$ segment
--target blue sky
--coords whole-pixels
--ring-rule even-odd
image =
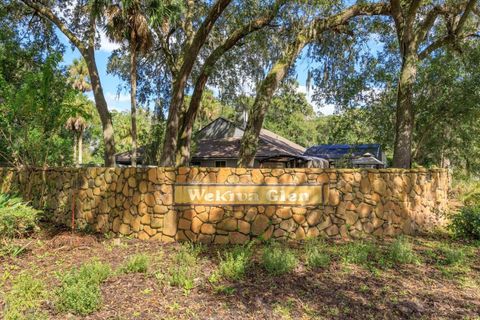
[[[110,110],[128,111],[130,108],[130,102],[129,91],[123,90],[119,95],[118,90],[119,86],[123,86],[125,85],[119,77],[107,73],[107,67],[108,59],[112,51],[118,47],[116,44],[110,42],[106,37],[102,35],[101,40],[101,45],[100,49],[96,51],[96,60],[105,96]],[[314,104],[311,100],[311,89],[308,95],[306,91],[306,81],[308,69],[310,66],[304,55],[301,55],[297,63],[296,71],[299,84],[299,91],[307,94],[307,98],[317,111],[319,111],[325,114],[331,114],[335,111],[333,105],[324,106],[320,107]],[[80,54],[77,49],[73,49],[67,39],[62,33],[58,32],[59,37],[66,46],[63,63],[66,65],[70,65],[75,58],[79,58]],[[89,97],[93,100],[92,94],[88,93]]]

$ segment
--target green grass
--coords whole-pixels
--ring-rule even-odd
[[[329,266],[331,262],[331,257],[329,253],[325,250],[325,246],[323,240],[313,239],[307,241],[305,245],[305,261],[306,265],[310,268],[325,268]]]
[[[242,279],[245,275],[247,270],[251,263],[252,249],[250,243],[249,245],[239,246],[234,247],[231,251],[225,252],[222,257],[220,254],[220,262],[218,268],[218,272],[220,276],[228,280],[235,281]]]
[[[40,280],[36,279],[30,274],[19,274],[13,281],[12,288],[5,294],[4,299],[5,305],[3,319],[8,320],[33,319],[47,319],[46,315],[39,311],[40,306],[47,296],[47,292],[45,289],[44,283]]]
[[[379,258],[379,247],[373,243],[365,241],[354,241],[344,246],[342,254],[342,258],[343,262],[348,264],[365,265],[363,266],[370,265],[377,263],[380,259]]]
[[[198,257],[201,251],[201,247],[191,244],[183,244],[178,252],[173,256],[172,266],[169,270],[167,277],[167,282],[172,286],[181,287],[187,292],[194,288],[195,284],[195,279],[199,273],[198,262]],[[157,273],[157,277],[163,279],[163,275]]]
[[[394,264],[414,264],[419,262],[419,258],[414,252],[412,244],[405,237],[401,236],[396,239],[389,247],[388,252],[388,260]]]
[[[57,298],[56,305],[59,311],[73,313],[79,315],[87,315],[99,309],[100,308],[102,299],[100,289],[101,283],[106,280],[111,273],[111,270],[109,266],[100,262],[95,261],[83,265],[77,269],[73,269],[65,274],[59,274],[61,282],[61,286],[56,293]]]
[[[293,251],[285,247],[278,244],[273,244],[265,247],[263,251],[262,258],[262,264],[265,270],[269,273],[273,275],[280,275],[288,273],[294,270],[297,265],[298,265],[298,261]]]
[[[149,257],[143,254],[137,254],[132,256],[121,266],[120,271],[122,273],[128,274],[129,273],[145,273],[148,271],[149,263]]]

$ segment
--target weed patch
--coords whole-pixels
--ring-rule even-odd
[[[5,295],[5,303],[4,320],[31,319],[47,319],[46,315],[39,311],[41,304],[47,296],[47,293],[44,285],[42,281],[35,278],[28,274],[21,274],[13,280],[12,288]]]
[[[132,273],[146,273],[148,270],[149,264],[149,260],[147,256],[143,254],[138,254],[130,257],[126,262],[120,269],[120,272],[125,274]]]
[[[57,307],[60,311],[67,312],[71,312],[80,315],[87,315],[98,309],[101,304],[101,297],[100,286],[102,282],[106,280],[111,273],[111,270],[109,266],[100,262],[95,261],[82,265],[79,269],[74,269],[63,275],[59,275],[62,285],[56,292],[57,300]]]
[[[272,244],[264,248],[262,256],[262,264],[266,271],[273,275],[281,275],[293,271],[297,265],[298,261],[293,251],[287,248],[277,244]]]
[[[172,286],[176,286],[182,288],[187,292],[194,288],[194,281],[198,273],[198,257],[201,251],[201,247],[190,244],[183,244],[173,258],[173,267],[169,271],[167,278],[168,283]]]
[[[407,238],[403,237],[399,237],[389,246],[388,255],[389,261],[395,264],[409,264],[418,263],[419,260],[413,249],[412,245]]]
[[[220,261],[218,269],[219,275],[228,280],[234,281],[239,280],[243,278],[251,262],[251,258],[252,254],[251,244],[243,246],[236,246],[230,251],[225,252],[222,257],[220,255]]]
[[[323,241],[322,241],[316,239],[307,241],[305,251],[306,258],[305,256],[306,265],[310,268],[324,268],[329,267],[331,260],[330,254],[325,250]]]

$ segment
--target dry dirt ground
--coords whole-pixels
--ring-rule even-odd
[[[19,273],[26,272],[43,281],[52,295],[59,286],[58,274],[95,259],[109,264],[115,271],[132,255],[143,253],[151,257],[147,273],[113,274],[101,285],[102,303],[100,309],[86,316],[58,312],[53,297],[46,298],[41,305],[42,312],[48,314],[48,319],[480,319],[480,247],[448,242],[452,245],[466,250],[468,257],[459,265],[446,266],[438,263],[432,254],[439,246],[444,246],[447,240],[440,240],[426,237],[410,239],[419,258],[419,263],[385,267],[375,261],[368,265],[348,264],[343,258],[341,249],[349,243],[328,241],[327,248],[331,253],[332,260],[328,267],[311,270],[304,263],[304,249],[302,244],[288,244],[296,253],[300,262],[293,272],[280,276],[272,276],[262,267],[261,260],[262,244],[255,245],[252,264],[243,280],[228,281],[212,284],[208,277],[218,268],[219,252],[230,248],[217,246],[203,247],[197,267],[199,272],[193,289],[187,291],[159,280],[176,266],[171,259],[182,245],[142,241],[131,239],[108,239],[98,236],[73,234],[49,230],[28,239],[14,240],[27,248],[16,257],[5,255],[0,258],[0,292],[6,293],[11,287],[11,282]],[[5,301],[0,295],[0,315],[5,311]],[[386,240],[375,244],[381,248],[387,248],[390,243]]]

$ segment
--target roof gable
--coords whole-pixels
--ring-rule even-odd
[[[197,146],[197,150],[193,157],[203,158],[214,157],[237,158],[239,153],[241,139],[245,131],[244,128],[227,119],[219,117],[204,127],[196,134]],[[266,129],[262,129],[259,138],[259,144],[256,157],[268,157],[280,154],[302,155],[305,151],[305,148],[289,140]]]

